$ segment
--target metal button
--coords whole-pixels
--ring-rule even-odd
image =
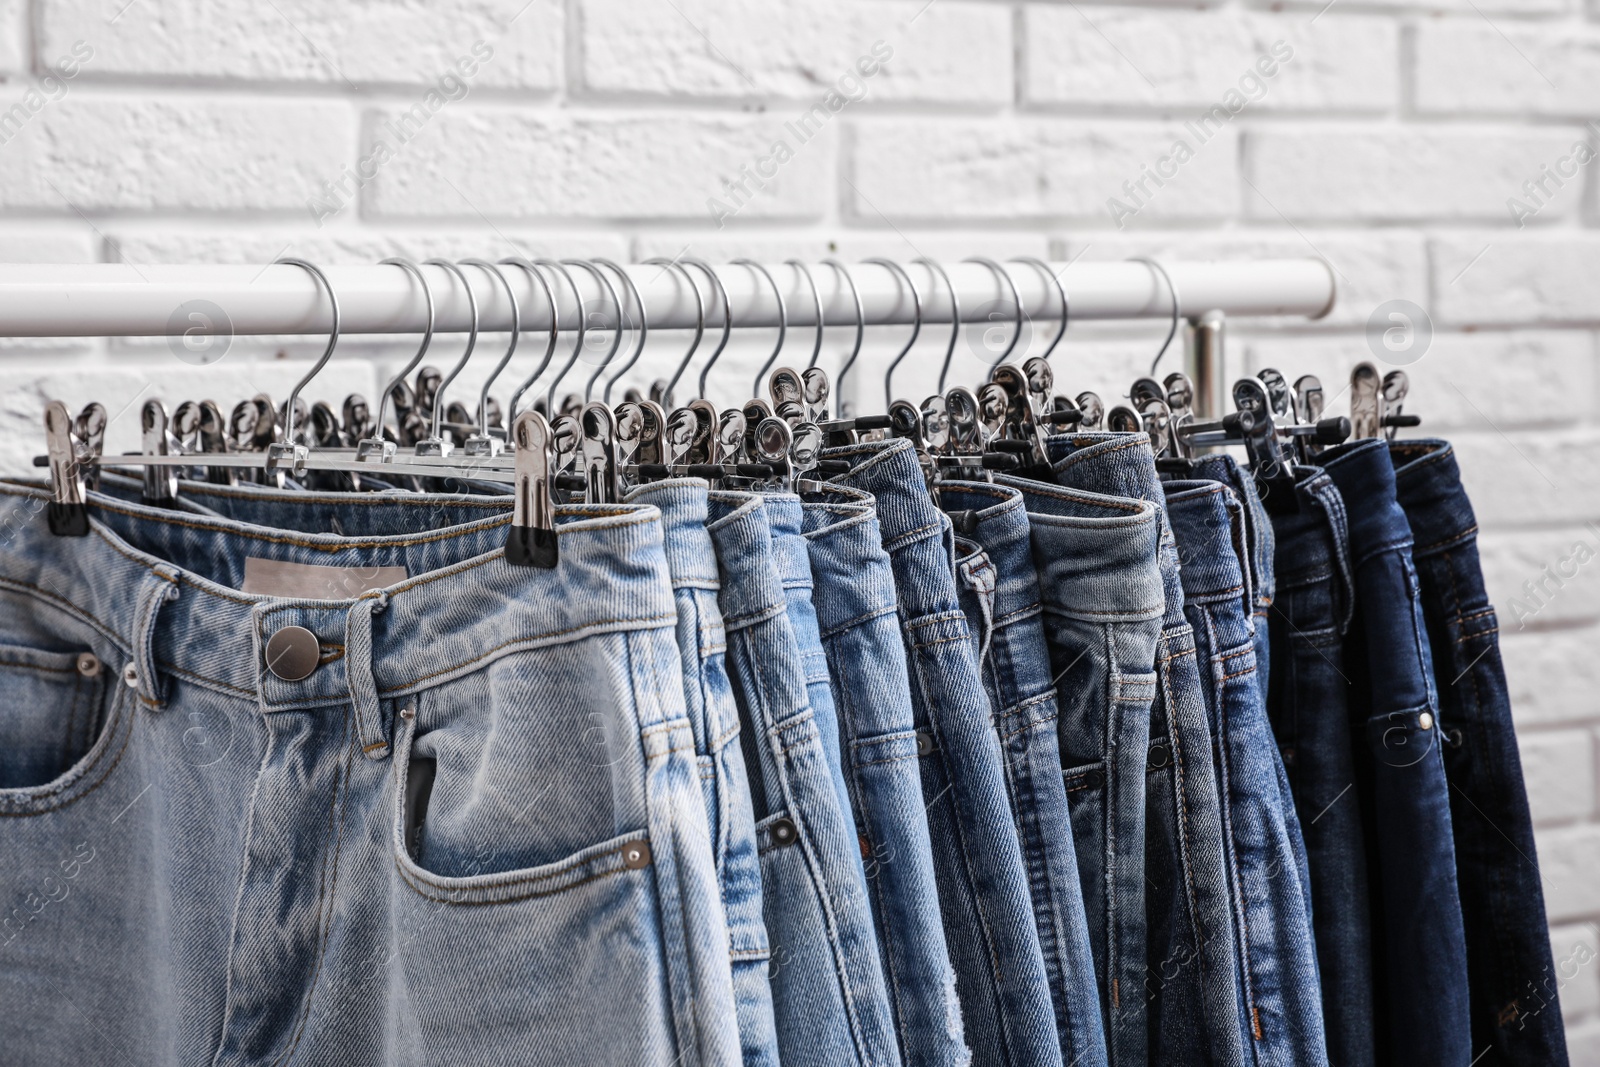
[[[267,668],[282,680],[293,682],[303,680],[316,670],[320,659],[320,642],[313,632],[301,626],[286,626],[276,631],[267,641],[265,651]]]
[[[631,870],[637,870],[649,866],[651,859],[651,851],[648,841],[641,841],[627,844],[622,851],[622,856],[625,867]]]
[[[1434,718],[1430,712],[1421,712],[1418,717],[1418,724],[1421,729],[1428,730],[1432,728],[1434,723]]]
[[[1149,749],[1148,758],[1149,767],[1158,768],[1167,766],[1170,760],[1170,752],[1165,744],[1156,744]]]
[[[772,825],[772,836],[775,843],[781,846],[786,846],[793,843],[797,839],[798,833],[797,828],[794,822],[787,818],[781,818]]]
[[[917,753],[919,757],[931,755],[935,749],[934,741],[932,735],[928,731],[922,730],[918,730],[916,734]]]
[[[85,651],[79,655],[76,662],[76,670],[82,676],[88,678],[96,677],[100,673],[101,663],[95,655]]]
[[[134,663],[130,661],[125,667],[122,673],[122,678],[126,686],[130,688],[137,688],[139,683],[139,678],[137,669]]]

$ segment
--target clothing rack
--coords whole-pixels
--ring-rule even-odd
[[[0,337],[163,336],[191,325],[175,311],[204,300],[226,311],[232,335],[325,334],[332,325],[327,297],[305,270],[291,265],[0,264]],[[1335,300],[1335,279],[1327,263],[1313,258],[1238,262],[1162,262],[1186,318],[1217,310],[1227,316],[1323,316]],[[1160,273],[1145,261],[1050,263],[1069,299],[1071,320],[1162,319],[1172,315],[1173,299]],[[380,265],[330,265],[323,269],[341,304],[340,334],[421,333],[426,327],[426,313],[415,280],[398,266]],[[651,329],[693,328],[696,310],[682,273],[658,263],[624,266],[639,291]],[[1011,291],[981,262],[944,263],[965,321],[1006,321],[1013,315]],[[911,324],[914,304],[894,272],[880,264],[849,263],[867,325]],[[727,292],[735,327],[777,326],[779,306],[767,281],[756,268],[736,263],[713,266]],[[1028,319],[1060,319],[1060,301],[1054,283],[1026,262],[1010,261],[1005,266]],[[464,332],[471,328],[468,300],[446,268],[423,265],[437,303],[437,331]],[[848,287],[835,268],[808,262],[828,325],[856,325],[856,309]],[[782,293],[790,326],[816,325],[815,304],[806,281],[789,265],[765,264]],[[509,330],[512,311],[499,283],[479,271],[467,270],[485,332]],[[951,322],[950,288],[929,268],[906,262],[921,299],[923,324]],[[524,331],[549,328],[547,304],[523,271],[503,271],[519,302]],[[587,307],[611,322],[610,300],[587,270],[570,271]],[[701,290],[708,325],[721,323],[721,301],[697,270],[689,273]],[[555,286],[562,330],[576,327],[576,309],[564,284]]]

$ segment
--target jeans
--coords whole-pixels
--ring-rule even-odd
[[[725,664],[727,642],[717,598],[721,582],[712,540],[706,529],[709,503],[705,481],[685,478],[646,484],[630,493],[626,502],[660,508],[668,567],[677,609],[677,638],[684,681],[685,703],[694,736],[696,755],[728,930],[732,980],[744,1067],[776,1067],[779,1061],[772,994],[768,978],[770,950],[763,913],[763,891],[747,767],[739,740],[741,726]]]
[[[805,667],[789,616],[764,498],[756,494],[716,491],[710,493],[710,531],[724,576],[720,599],[728,641],[728,664],[741,719],[747,764],[760,768],[751,778],[768,934],[772,944],[771,980],[780,1056],[785,1064],[899,1065],[899,1056],[865,889],[856,835],[842,810],[807,689]]]
[[[1364,440],[1333,447],[1319,457],[1346,504],[1357,606],[1345,644],[1357,793],[1368,841],[1375,999],[1386,1015],[1377,1028],[1379,1062],[1440,1064],[1444,1067],[1465,1067],[1473,1059],[1468,1002],[1466,945],[1458,887],[1449,794],[1442,754],[1439,705],[1418,580],[1411,553],[1412,532],[1396,498],[1394,469],[1384,440]]]
[[[829,484],[805,499],[804,522],[814,586],[813,596],[837,708],[847,775],[902,1059],[907,1064],[954,1067],[968,1061],[955,977],[941,919],[928,824],[921,787],[911,688],[896,609],[894,579],[870,495]]]
[[[939,485],[938,502],[962,532],[957,545],[972,544],[972,552],[958,552],[957,573],[963,606],[978,641],[982,669],[1005,762],[1007,792],[1027,866],[1027,876],[1065,1061],[1085,1066],[1106,1063],[1105,1038],[1059,741],[1060,717],[1024,498],[1019,490],[994,484],[951,481]]]
[[[1160,509],[1160,565],[1165,610],[1154,662],[1158,682],[1152,707],[1146,783],[1146,957],[1149,967],[1147,1020],[1149,1061],[1164,1064],[1243,1064],[1244,1054],[1230,894],[1223,853],[1223,832],[1212,745],[1193,631],[1185,616],[1179,561],[1148,434],[1086,433],[1050,437],[1047,446],[1057,483],[1079,489],[1149,501]]]
[[[1486,594],[1476,546],[1476,518],[1461,484],[1452,446],[1439,440],[1413,440],[1390,445],[1398,498],[1417,542],[1413,552],[1437,679],[1445,739],[1442,756],[1451,792],[1451,813],[1466,950],[1473,1055],[1495,1049],[1481,1064],[1563,1067],[1567,1056],[1532,828],[1498,640],[1498,622]]]
[[[11,745],[0,747],[4,855],[29,892],[0,937],[0,995],[13,1009],[0,1031],[8,1062],[327,1063],[738,1063],[724,921],[672,633],[676,616],[657,512],[642,507],[561,508],[562,565],[551,571],[505,565],[503,522],[381,540],[293,534],[91,496],[91,536],[58,540],[41,522],[46,493],[0,486],[0,523],[10,534],[0,561],[0,638],[12,709],[49,703],[76,723],[49,760],[13,767]],[[394,567],[396,581],[355,595],[295,599],[240,592],[252,559],[325,574],[333,589]],[[309,630],[318,652],[295,682],[269,670],[263,652],[290,625]]]
[[[1351,795],[1355,776],[1349,709],[1350,691],[1343,644],[1355,605],[1347,520],[1342,497],[1321,467],[1294,467],[1295,502],[1275,501],[1270,515],[1275,529],[1277,589],[1271,617],[1273,667],[1268,697],[1268,713],[1290,783],[1310,862],[1310,885],[1328,1057],[1334,1067],[1371,1067],[1376,1054],[1366,836],[1357,799]]]
[[[1004,765],[978,666],[977,649],[960,606],[954,574],[951,523],[933,503],[909,440],[897,440],[827,449],[824,458],[847,461],[853,469],[835,480],[874,495],[884,547],[890,556],[910,676],[922,782],[947,945],[955,967],[966,1037],[978,1064],[1058,1065],[1062,1062],[1045,966],[1033,917],[1025,864],[1007,801]]]
[[[1146,1063],[1145,783],[1151,707],[1157,685],[1153,665],[1164,606],[1159,560],[1160,514],[1149,502],[1080,492],[1038,482],[1000,476],[996,481],[1023,493],[1042,604],[1042,617],[1059,711],[1058,738],[1109,1062],[1115,1066]]]
[[[1196,637],[1213,737],[1228,870],[1231,883],[1245,1041],[1257,1065],[1327,1065],[1315,947],[1297,856],[1304,853],[1290,795],[1279,787],[1284,776],[1257,678],[1252,592],[1244,505],[1232,489],[1218,481],[1170,481],[1165,484],[1168,512],[1181,557],[1186,610]]]

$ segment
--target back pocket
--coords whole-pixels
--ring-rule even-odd
[[[51,652],[13,645],[0,645],[0,789],[23,789],[45,785],[62,776],[91,750],[105,725],[107,675],[111,668],[86,649],[78,652]]]

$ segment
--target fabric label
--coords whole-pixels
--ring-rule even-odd
[[[299,599],[349,599],[369,591],[388,587],[410,577],[404,566],[371,567],[315,565],[247,557],[242,591],[254,594]]]

